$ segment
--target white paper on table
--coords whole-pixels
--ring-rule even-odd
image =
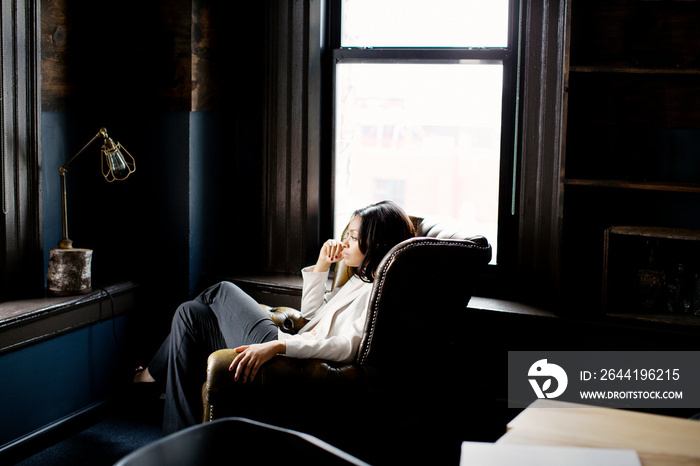
[[[558,466],[562,465],[573,466],[642,466],[635,450],[560,446],[523,445],[509,444],[498,444],[483,442],[462,442],[460,466],[501,466],[505,465],[530,466]]]

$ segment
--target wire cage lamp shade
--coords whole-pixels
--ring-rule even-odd
[[[101,162],[102,174],[108,182],[119,181],[126,179],[129,175],[135,171],[135,161],[129,152],[118,142],[115,143],[111,138],[106,137],[103,145],[101,149]],[[128,160],[124,155],[128,156]]]

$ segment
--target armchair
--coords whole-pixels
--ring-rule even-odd
[[[435,356],[421,350],[422,344],[429,343],[433,350],[449,352],[453,335],[458,331],[457,314],[464,312],[471,297],[474,282],[490,260],[492,252],[487,240],[481,236],[471,237],[444,227],[438,222],[418,219],[417,236],[397,245],[387,253],[379,266],[371,294],[364,336],[355,360],[346,364],[316,359],[304,360],[282,357],[275,358],[263,366],[252,383],[236,383],[228,367],[237,353],[232,348],[211,353],[208,362],[207,378],[202,391],[205,422],[230,416],[245,416],[309,431],[309,426],[324,430],[328,422],[339,422],[350,428],[349,418],[358,416],[368,421],[359,413],[372,408],[382,396],[397,391],[406,392],[407,382],[417,374],[416,366]],[[287,332],[294,332],[304,325],[300,313],[290,308],[268,308],[273,320]],[[306,425],[295,424],[301,418],[307,418]],[[306,409],[309,404],[322,408],[314,410]],[[343,276],[343,272],[337,270],[335,280]],[[409,382],[414,389],[418,386],[414,380]]]

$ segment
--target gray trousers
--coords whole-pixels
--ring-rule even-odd
[[[149,372],[157,382],[165,381],[165,399],[163,429],[165,435],[202,422],[203,411],[201,390],[206,378],[207,357],[216,350],[277,340],[278,328],[256,301],[231,282],[221,282],[207,289],[193,300],[181,304],[173,317],[171,331],[149,364]]]

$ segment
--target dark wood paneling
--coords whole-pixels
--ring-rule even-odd
[[[698,28],[700,20],[700,3],[693,1],[647,1],[625,0],[587,0],[574,2],[571,31],[574,36],[571,48],[572,65],[600,65],[624,67],[669,68],[676,69],[697,69],[700,65],[700,35]]]
[[[135,0],[121,0],[117,2],[92,2],[88,4],[67,0],[41,0],[42,17],[41,32],[42,54],[42,110],[47,111],[67,110],[87,103],[91,105],[104,104],[104,97],[125,106],[146,107],[163,110],[189,110],[191,105],[191,16],[192,6],[190,0],[165,0],[158,2],[142,2]]]
[[[526,2],[524,14],[526,36],[524,41],[522,104],[522,136],[520,176],[519,237],[519,278],[517,286],[525,298],[535,300],[550,299],[554,297],[553,291],[558,287],[559,247],[561,238],[562,184],[560,158],[561,125],[563,112],[563,85],[562,72],[564,56],[564,2],[557,0]]]
[[[72,93],[72,85],[67,78],[66,62],[68,39],[68,30],[65,4],[65,0],[41,0],[41,89],[42,107],[44,111],[56,110],[64,107],[64,98]]]
[[[0,207],[0,299],[19,296],[36,295],[43,292],[43,282],[41,249],[39,165],[39,104],[38,33],[39,15],[36,3],[30,0],[7,1],[2,0],[2,11],[2,121]]]
[[[263,67],[262,52],[264,48],[265,10],[264,2],[237,2],[213,0],[192,0],[192,111],[227,111],[233,113],[242,112],[242,105],[254,98],[257,106],[261,105],[260,99],[261,91],[265,83],[260,77]]]
[[[309,246],[318,244],[318,205],[315,194],[309,202],[309,193],[318,193],[320,101],[319,97],[320,82],[319,20],[320,2],[292,0],[268,3],[268,55],[265,145],[265,191],[268,197],[266,201],[267,271],[297,273],[315,253]]]

